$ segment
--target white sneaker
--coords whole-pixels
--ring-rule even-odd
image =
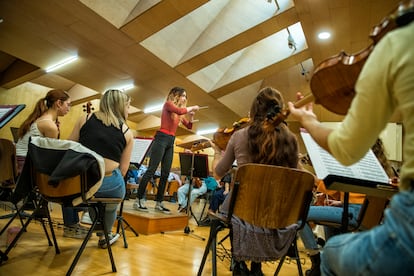
[[[166,214],[171,214],[171,211],[167,208],[164,207],[162,202],[156,202],[155,210],[161,212],[165,213]]]
[[[81,223],[86,224],[92,225],[93,223],[90,217],[89,212],[83,212],[81,219]]]
[[[145,199],[137,199],[133,204],[133,209],[137,210],[138,211],[144,212],[148,212],[148,208],[145,205]]]
[[[121,234],[117,233],[115,235],[112,233],[110,233],[108,234],[109,240],[110,245],[111,245],[117,241],[119,239],[120,235]],[[99,241],[98,240],[98,245],[99,247],[104,249],[107,248],[107,244],[104,235],[101,235]]]

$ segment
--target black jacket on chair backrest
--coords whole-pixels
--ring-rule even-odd
[[[74,141],[64,140],[42,137],[31,137],[30,139],[28,152],[22,172],[17,182],[17,185],[12,200],[13,202],[17,202],[24,198],[30,191],[33,187],[32,182],[32,174],[31,165],[39,172],[49,175],[49,184],[55,187],[59,185],[59,181],[68,178],[87,172],[87,182],[86,197],[89,198],[94,195],[101,185],[105,172],[105,166],[103,158],[95,152]],[[83,201],[80,195],[70,199],[72,205],[77,205]]]

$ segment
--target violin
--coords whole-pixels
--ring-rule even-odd
[[[234,132],[245,127],[249,125],[250,119],[248,118],[243,118],[238,121],[233,123],[233,124],[231,128],[221,128],[216,131],[213,136],[213,141],[221,150],[225,150],[228,142],[230,138]]]
[[[320,104],[328,110],[337,114],[344,115],[347,113],[355,94],[354,87],[363,66],[376,45],[386,33],[398,27],[409,24],[414,18],[414,0],[408,0],[403,2],[389,15],[382,20],[378,25],[374,26],[369,36],[373,42],[365,49],[352,55],[349,55],[343,51],[336,55],[327,59],[319,64],[314,71],[310,81],[310,87],[312,93],[295,102],[294,106],[297,108],[301,107],[313,101],[317,104]],[[225,129],[219,129],[214,135],[214,142],[218,145],[220,149],[224,150],[231,136],[236,129],[234,128],[229,130]],[[280,110],[268,119],[272,121],[272,124],[276,126],[285,121],[290,113],[289,109]]]
[[[295,108],[314,100],[315,104],[320,104],[330,111],[337,114],[344,115],[346,114],[355,95],[355,84],[364,65],[376,45],[386,33],[407,24],[413,20],[413,15],[414,1],[410,0],[402,3],[389,15],[383,19],[379,24],[373,27],[369,36],[373,42],[368,47],[353,55],[349,55],[342,50],[338,55],[329,58],[318,65],[314,71],[310,81],[310,87],[314,98],[307,102],[307,99],[303,99],[300,103],[295,104]]]

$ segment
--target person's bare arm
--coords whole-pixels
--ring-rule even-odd
[[[120,165],[119,165],[122,175],[125,176],[129,168],[134,141],[132,131],[129,129],[125,134],[126,142],[126,146],[123,151],[121,156]]]
[[[68,140],[76,141],[78,142],[79,140],[80,130],[83,125],[86,121],[86,116],[81,116],[75,124],[74,128],[73,128],[72,132],[68,138]]]
[[[39,130],[45,137],[54,138],[58,138],[59,130],[57,126],[54,121],[48,120],[43,120],[39,122],[38,121],[37,126]]]
[[[302,107],[296,108],[292,102],[288,102],[288,107],[290,112],[292,116],[296,118],[301,124],[309,133],[318,144],[323,148],[329,152],[328,139],[329,134],[331,133],[332,129],[324,126],[320,123],[313,111],[313,104],[311,103],[306,105]],[[297,93],[297,98],[299,99],[303,98],[302,93]]]

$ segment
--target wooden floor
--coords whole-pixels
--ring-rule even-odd
[[[112,247],[117,268],[117,273],[112,272],[107,250],[97,248],[97,239],[95,235],[91,238],[72,275],[172,275],[176,276],[183,275],[196,275],[201,261],[206,242],[198,237],[208,238],[209,227],[198,227],[192,217],[189,221],[189,227],[193,232],[189,234],[184,233],[184,229],[178,231],[161,234],[143,235],[136,236],[129,230],[126,234],[129,247],[125,249],[121,237]],[[81,243],[81,240],[66,238],[62,236],[64,230],[60,227],[56,227],[57,238],[61,253],[56,255],[53,247],[49,247],[39,222],[29,224],[28,232],[23,234],[16,247],[12,249],[8,255],[9,259],[0,266],[0,275],[65,275]],[[229,258],[218,259],[218,275],[231,275]],[[287,261],[283,266],[280,275],[298,275],[296,263]],[[278,263],[263,263],[263,270],[265,275],[273,275]],[[53,206],[52,215],[55,221],[61,222],[61,212],[59,206]],[[301,252],[303,268],[303,272],[310,267],[310,261],[306,254]],[[211,253],[204,269],[203,275],[211,275]],[[5,233],[0,240],[1,250],[5,250]],[[175,211],[178,205],[169,203],[165,205]],[[7,223],[7,219],[0,219],[0,227]],[[197,210],[201,203],[194,202],[193,209]],[[222,257],[225,251],[219,245],[219,250]],[[229,244],[225,241],[225,248],[229,251]],[[223,231],[220,236],[225,237],[227,232]],[[304,250],[299,242],[299,251]],[[19,225],[17,220],[13,225]]]

